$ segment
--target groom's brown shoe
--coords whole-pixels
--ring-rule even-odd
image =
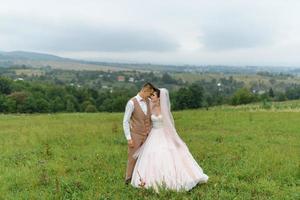
[[[127,185],[131,182],[131,178],[125,180],[125,184]]]

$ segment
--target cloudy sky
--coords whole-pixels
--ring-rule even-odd
[[[261,65],[284,66],[300,66],[300,0],[254,0],[250,1],[240,0],[107,0],[17,0],[0,0],[0,51],[10,51],[19,50],[49,53],[72,58],[103,61],[126,62],[140,62],[168,64],[190,64],[201,65],[212,64],[235,65]]]

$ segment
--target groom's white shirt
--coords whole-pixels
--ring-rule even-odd
[[[130,128],[130,120],[132,113],[134,109],[134,102],[131,100],[130,99],[127,103],[125,110],[125,112],[123,120],[123,127],[125,136],[127,140],[129,140],[131,139]],[[146,103],[143,99],[138,93],[135,97],[137,100],[142,110],[145,114],[146,116],[147,112],[147,105]]]

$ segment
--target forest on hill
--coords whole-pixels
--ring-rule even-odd
[[[9,113],[32,113],[65,112],[122,112],[128,100],[138,92],[142,85],[146,82],[150,82],[159,87],[164,87],[170,90],[171,101],[173,110],[177,110],[206,107],[207,109],[212,106],[227,104],[237,105],[255,102],[261,102],[265,104],[267,102],[300,99],[300,84],[299,77],[290,74],[262,72],[257,73],[253,75],[226,75],[218,73],[166,72],[148,71],[112,71],[74,70],[52,69],[50,66],[41,68],[35,68],[23,65],[6,68],[0,68],[0,112]]]

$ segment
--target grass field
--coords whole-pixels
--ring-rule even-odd
[[[270,110],[272,111],[233,109],[219,107],[208,111],[204,110],[192,110],[176,112],[174,114],[178,132],[189,147],[195,158],[210,178],[207,184],[198,186],[189,192],[178,193],[170,191],[163,191],[158,194],[150,190],[136,189],[125,185],[123,181],[127,157],[127,148],[121,125],[122,113],[111,114],[107,113],[89,114],[13,115],[0,115],[0,199],[215,199],[300,199],[300,174],[299,170],[300,158],[300,112],[291,112],[284,110]]]

